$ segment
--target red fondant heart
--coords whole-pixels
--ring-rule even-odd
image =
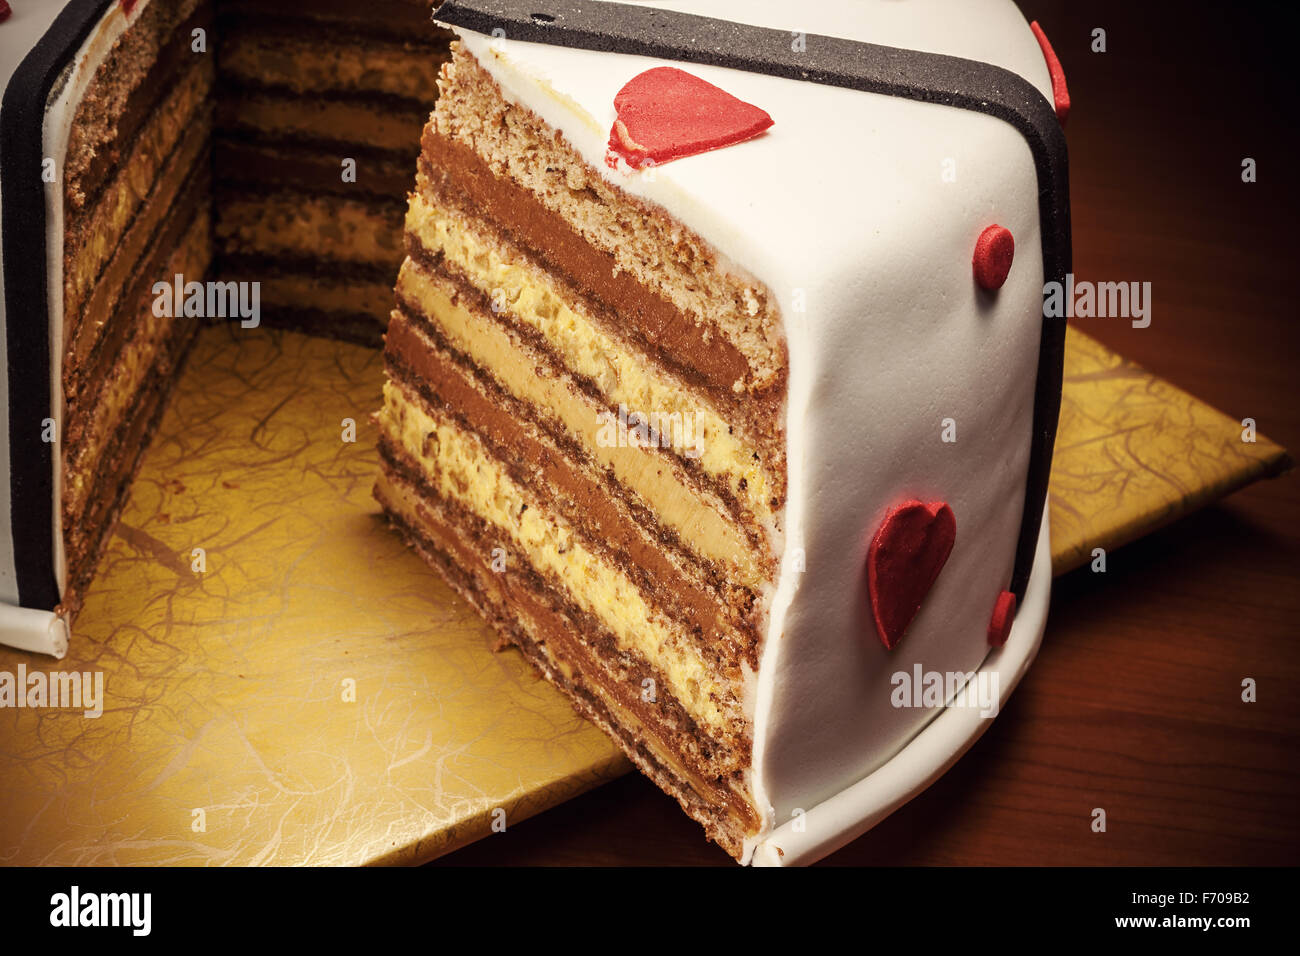
[[[610,134],[609,147],[636,169],[730,145],[752,138],[772,125],[774,121],[766,112],[689,73],[673,67],[657,67],[639,74],[621,88],[614,101],[617,116]]]
[[[885,647],[891,650],[898,644],[945,564],[955,541],[956,528],[955,515],[945,502],[924,503],[914,500],[902,503],[889,511],[872,540],[867,557],[868,590],[873,614],[879,636]]]

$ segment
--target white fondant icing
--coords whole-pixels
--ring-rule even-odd
[[[988,654],[987,625],[998,593],[1009,585],[1024,499],[1040,333],[1043,274],[1036,172],[1028,146],[1009,124],[981,113],[733,70],[458,33],[510,99],[531,108],[611,182],[659,206],[709,241],[726,261],[761,279],[781,304],[790,357],[787,432],[789,483],[783,560],[750,707],[755,727],[753,787],[770,829],[796,811],[820,805],[881,767],[926,725],[935,712],[891,707],[891,676],[918,663],[928,670],[975,672]],[[700,0],[651,4],[798,32],[820,33],[985,61],[1019,73],[1050,99],[1050,77],[1029,26],[1010,0],[813,0],[797,5],[767,0]],[[775,125],[754,140],[657,166],[651,176],[608,168],[604,162],[616,91],[633,76],[657,65],[676,65],[769,112]],[[899,647],[887,652],[874,632],[862,566],[871,537],[888,507],[910,498],[947,501],[957,516],[957,544]],[[970,259],[979,233],[995,222],[1014,233],[1016,254],[1008,281],[994,296],[974,284]],[[955,421],[956,442],[943,442],[944,419]]]
[[[993,721],[976,708],[946,707],[896,754],[873,773],[807,811],[797,824],[793,819],[783,823],[756,847],[751,862],[757,866],[790,866],[814,862],[848,844],[931,785],[979,739]],[[1051,568],[1049,522],[1043,519],[1032,572],[1026,594],[1005,645],[987,656],[977,677],[992,686],[991,678],[996,675],[999,712],[1037,655],[1043,637],[1049,603]]]
[[[63,187],[62,178],[71,126],[75,113],[96,71],[118,38],[147,9],[150,0],[140,0],[128,14],[119,3],[110,5],[52,88],[45,110],[42,156],[55,159],[56,182],[45,184],[46,250],[48,289],[51,406],[57,435],[63,434],[62,350],[63,334]],[[15,586],[0,592],[0,643],[61,657],[67,645],[68,628],[64,617],[49,611],[12,607],[18,599],[13,567],[14,544],[11,533],[9,499],[8,399],[7,382],[3,393],[5,435],[0,441],[3,458],[3,516],[0,520],[0,587],[11,581]],[[54,2],[36,5],[22,4],[22,10],[39,9],[41,16],[14,16],[0,31],[2,62],[0,77],[5,88],[14,70],[66,4]],[[55,576],[61,596],[66,586],[66,561],[61,523],[62,477],[59,454],[56,448],[53,481],[52,534]],[[0,267],[0,318],[3,318],[3,271]],[[10,36],[7,29],[17,21],[24,28]]]

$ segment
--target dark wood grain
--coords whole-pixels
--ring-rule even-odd
[[[825,864],[1297,864],[1300,860],[1300,499],[1294,473],[1256,485],[1112,555],[1105,576],[1079,571],[1057,580],[1046,638],[1036,665],[991,730],[941,781]],[[1262,433],[1294,450],[1300,448],[1300,417],[1295,388],[1300,316],[1291,280],[1298,272],[1294,37],[1279,16],[1239,4],[1098,2],[1091,4],[1022,0],[1023,12],[1042,23],[1066,69],[1074,105],[1069,121],[1076,274],[1083,279],[1152,281],[1154,321],[1144,330],[1116,320],[1079,321],[1080,329],[1236,418],[1254,417]],[[439,865],[692,864],[733,865],[663,793],[633,774],[438,861]],[[1258,160],[1258,183],[1241,182],[1242,158]],[[1258,681],[1258,702],[1241,702],[1241,680]],[[1089,50],[1094,27],[1107,30],[1107,53]],[[1090,831],[1095,806],[1107,810],[1107,833]]]

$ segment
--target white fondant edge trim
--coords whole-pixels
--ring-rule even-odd
[[[801,831],[795,831],[796,821],[785,822],[757,845],[752,858],[752,866],[789,866],[811,864],[851,842],[930,786],[970,748],[993,722],[971,706],[946,708],[901,750],[873,773],[804,813]],[[999,713],[1036,656],[1045,629],[1051,586],[1051,561],[1049,523],[1045,510],[1033,568],[1025,596],[1006,644],[987,655],[980,672],[997,672],[1000,690]]]
[[[58,612],[17,607],[9,605],[0,605],[0,644],[61,659],[66,655],[69,643],[69,630],[66,618]]]

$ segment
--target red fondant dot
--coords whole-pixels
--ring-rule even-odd
[[[1043,53],[1052,83],[1054,106],[1060,125],[1064,128],[1070,109],[1071,103],[1063,68],[1046,35],[1038,23],[1034,21],[1030,25]]]
[[[1017,603],[1015,595],[1011,592],[1003,590],[999,595],[996,601],[988,629],[988,640],[990,645],[994,647],[1003,647],[1010,633],[1016,612]]]
[[[0,22],[7,20],[10,16],[12,11],[9,3],[5,0],[0,0]]]
[[[990,291],[998,290],[1006,281],[1014,256],[1014,239],[1011,232],[1005,228],[996,224],[988,227],[980,234],[975,247],[972,261],[975,281],[983,288]]]

